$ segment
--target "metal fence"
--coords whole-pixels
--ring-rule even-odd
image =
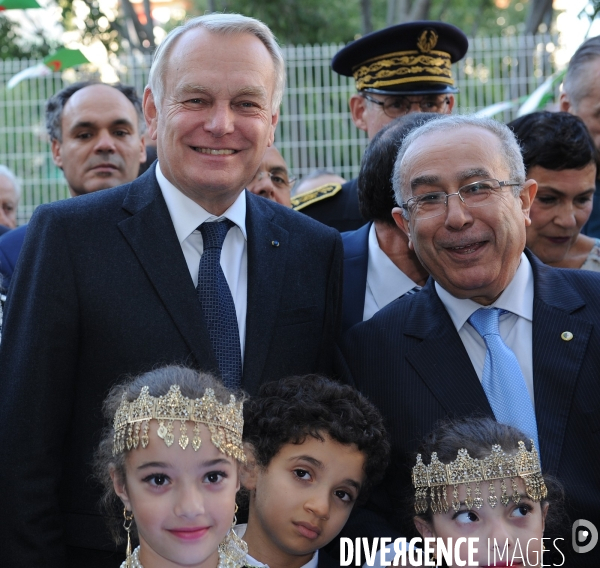
[[[354,91],[354,80],[332,73],[329,62],[342,45],[284,47],[288,78],[276,135],[276,143],[294,174],[301,177],[316,168],[329,168],[348,179],[357,175],[363,150],[367,142],[365,134],[353,125],[348,109],[348,99]],[[25,80],[11,91],[2,87],[14,74],[39,62],[20,60],[0,61],[0,163],[9,166],[24,183],[19,213],[20,223],[27,221],[38,204],[68,197],[62,172],[53,164],[44,124],[44,103],[47,98],[70,82],[89,78],[85,71],[69,71],[43,78]],[[456,113],[474,112],[496,102],[515,99],[530,94],[555,71],[554,52],[558,45],[558,37],[549,35],[471,38],[467,57],[455,66],[454,72],[461,91],[458,95]],[[150,60],[138,57],[125,57],[117,66],[116,71],[122,82],[135,85],[141,93],[146,82]],[[507,111],[497,118],[508,121],[514,117]]]

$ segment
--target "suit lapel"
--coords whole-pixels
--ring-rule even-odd
[[[535,293],[533,316],[533,358],[534,392],[541,458],[544,470],[551,473],[557,470],[561,454],[568,420],[578,376],[587,350],[593,326],[573,313],[585,305],[584,301],[564,277],[561,271],[544,266],[536,258],[529,254],[528,256],[533,268]],[[562,338],[563,332],[571,332],[572,340],[566,341]]]
[[[275,222],[275,213],[271,205],[262,198],[246,192],[247,200],[247,214],[246,218],[248,241],[248,279],[246,333],[243,378],[242,383],[245,390],[249,392],[256,392],[260,384],[279,309],[288,254],[289,232]]]
[[[199,366],[204,370],[218,370],[218,365],[212,350],[210,340],[200,305],[179,243],[165,202],[155,176],[155,168],[151,167],[143,176],[132,182],[122,207],[132,215],[119,223],[119,229],[130,245],[164,305],[196,359]]]
[[[342,327],[344,331],[363,320],[368,264],[368,240],[369,232],[372,222],[355,231],[343,234],[344,262],[343,305],[343,322]]]
[[[421,339],[420,343],[407,354],[407,359],[449,415],[470,415],[477,412],[493,416],[492,410],[468,355],[451,319],[435,290],[434,281],[431,277],[422,291],[411,297],[412,301],[411,309],[404,334]]]

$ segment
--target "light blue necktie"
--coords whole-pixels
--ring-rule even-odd
[[[484,340],[487,348],[482,378],[482,385],[497,421],[516,427],[533,440],[538,451],[539,447],[535,412],[522,372],[515,354],[504,342],[499,333],[499,316],[506,312],[497,308],[487,309],[480,308],[470,316],[469,322]]]
[[[235,224],[227,219],[221,222],[205,222],[199,228],[203,238],[203,253],[200,260],[197,291],[204,315],[212,345],[218,364],[224,384],[230,388],[239,388],[241,384],[242,372],[241,351],[236,311],[232,295],[220,264],[220,258],[223,244],[228,231]]]

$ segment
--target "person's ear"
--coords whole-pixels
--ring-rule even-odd
[[[250,491],[256,489],[258,473],[258,468],[255,457],[253,446],[248,443],[244,443],[244,450],[246,457],[246,463],[240,465],[239,480],[244,488]]]
[[[271,131],[267,147],[271,147],[273,145],[275,137],[275,132],[276,128],[279,118],[280,113],[279,108],[276,113],[272,115],[271,120]]]
[[[523,212],[525,219],[525,223],[526,227],[531,225],[530,213],[531,205],[532,204],[538,189],[538,185],[536,181],[532,179],[526,181],[520,194],[521,208]]]
[[[433,523],[431,523],[418,516],[414,516],[413,520],[416,530],[418,531],[422,538],[436,538],[435,531],[433,527]]]
[[[61,153],[61,142],[54,138],[51,141],[51,146],[52,158],[55,165],[61,169],[63,165]]]
[[[143,98],[143,110],[149,136],[151,140],[157,140],[157,130],[158,110],[155,103],[154,96],[149,87],[146,87]]]
[[[408,243],[409,249],[414,250],[414,246],[411,238],[409,220],[404,217],[404,211],[401,207],[396,207],[392,209],[392,216],[395,222],[398,227],[408,238]]]
[[[451,94],[447,96],[449,101],[446,108],[447,110],[446,114],[451,114],[453,108],[455,103],[455,100],[454,95]]]
[[[349,101],[349,105],[353,122],[360,129],[366,132],[368,131],[368,127],[367,123],[364,119],[364,113],[366,109],[367,102],[365,98],[358,94],[354,94]]]
[[[113,483],[113,487],[115,492],[122,502],[124,506],[127,510],[131,511],[131,504],[127,492],[125,480],[117,471],[115,467],[111,466],[109,473]]]
[[[568,112],[572,114],[573,114],[572,110],[572,106],[567,94],[567,93],[563,92],[560,94],[559,105],[559,110],[562,112]]]

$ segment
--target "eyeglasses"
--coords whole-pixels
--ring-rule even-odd
[[[414,105],[418,106],[421,112],[440,112],[444,106],[450,102],[449,97],[443,95],[435,97],[429,96],[420,97],[416,101],[414,96],[410,98],[405,96],[389,97],[382,101],[375,98],[363,92],[362,96],[368,101],[381,107],[384,113],[390,118],[394,118],[408,114]]]
[[[263,179],[265,175],[268,175],[272,182],[274,186],[280,189],[284,189],[291,188],[297,178],[293,177],[288,177],[284,174],[280,172],[259,171],[255,176],[251,182],[257,182]]]
[[[487,200],[490,196],[499,194],[503,187],[520,186],[521,184],[517,182],[505,181],[499,181],[495,179],[486,179],[469,184],[459,188],[456,193],[436,192],[427,193],[410,198],[401,207],[411,215],[415,220],[419,220],[431,218],[441,215],[446,211],[449,196],[458,195],[460,199],[467,207],[472,208],[481,207],[485,205]]]

